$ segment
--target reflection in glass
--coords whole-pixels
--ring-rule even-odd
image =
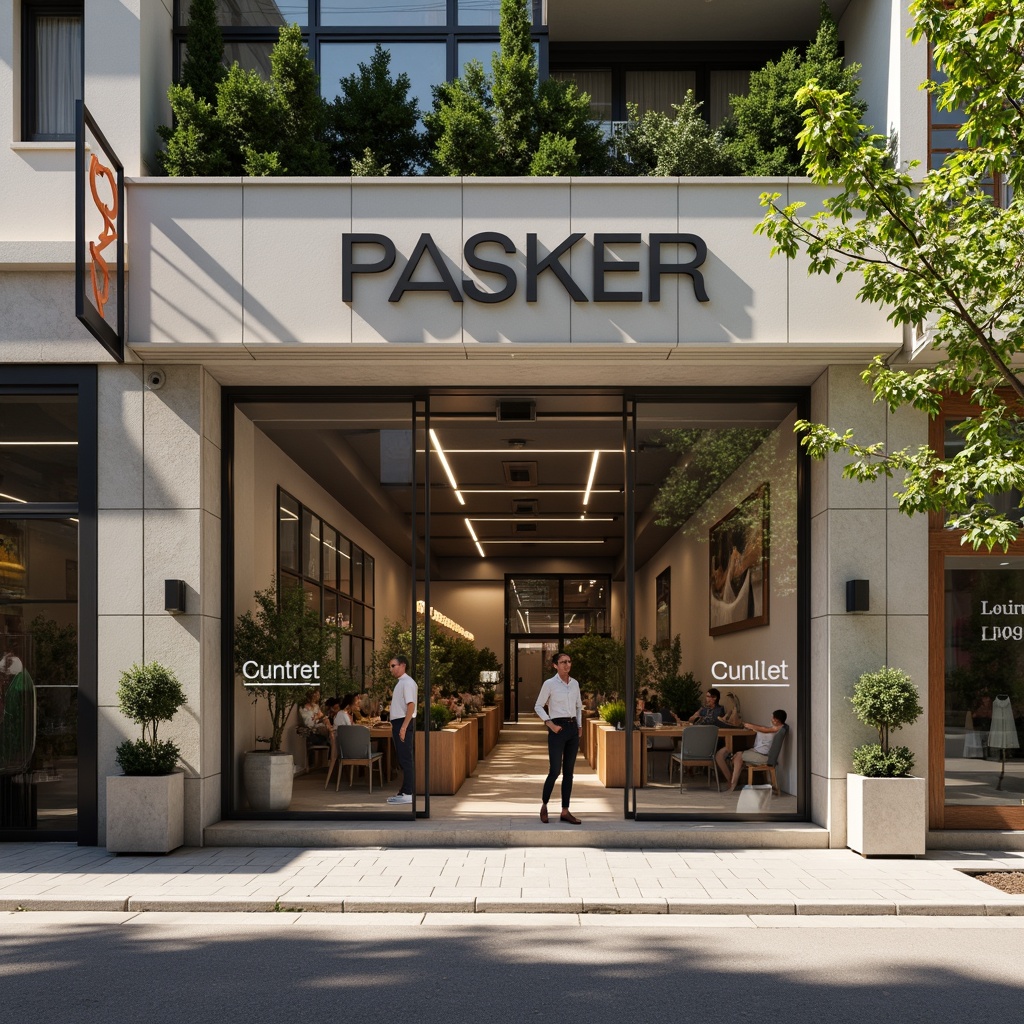
[[[66,520],[0,520],[0,829],[75,829],[77,821],[78,621],[78,533],[76,524]]]
[[[73,396],[0,395],[0,503],[54,502],[75,503],[78,497],[77,397]]]
[[[363,595],[364,553],[361,548],[353,544],[351,549],[352,555],[351,565],[352,569],[352,576],[351,593],[356,599],[361,599]]]
[[[300,539],[302,546],[302,571],[305,576],[315,580],[320,580],[320,532],[321,524],[319,519],[311,514],[309,510],[303,509],[301,515]]]
[[[458,21],[460,25],[488,25],[499,26],[500,0],[458,0]]]
[[[279,564],[281,569],[299,572],[299,504],[294,498],[279,489]]]
[[[646,704],[635,739],[640,764],[635,793],[638,814],[692,816],[790,814],[797,813],[797,449],[792,430],[797,412],[788,403],[665,403],[638,403],[636,417],[636,480],[643,481],[649,498],[638,489],[636,525],[636,639],[643,649],[637,659],[637,694]],[[735,792],[726,792],[736,761],[726,761],[729,778],[721,777],[721,792],[705,767],[680,765],[678,753],[689,718],[709,703],[708,689],[719,689],[720,703],[732,720],[719,718],[716,748],[740,756],[758,743],[771,750],[770,734],[742,728],[743,721],[769,727],[776,709],[786,712],[788,729],[776,750],[779,791],[775,793],[761,770],[742,767]],[[742,612],[723,627],[717,608],[726,589],[747,598]],[[749,507],[758,542],[747,544],[739,527]],[[744,560],[748,548],[760,574],[754,595],[754,574]]]
[[[272,26],[276,27],[294,23],[305,25],[308,20],[308,4],[301,0],[217,0],[217,22],[224,27],[259,27]],[[181,25],[187,25],[189,3],[183,0],[179,7],[179,20]]]
[[[411,85],[409,95],[417,100],[421,114],[432,109],[432,94],[431,87],[444,81],[446,77],[446,44],[442,42],[388,42],[383,47],[391,52],[392,73],[404,72],[409,76]],[[375,44],[371,42],[345,42],[341,43],[324,43],[320,45],[321,68],[321,95],[330,102],[340,94],[340,79],[358,72],[358,63],[370,63]]]
[[[966,556],[946,558],[944,615],[945,619],[945,800],[947,804],[1019,806],[1024,796],[1024,643],[1024,558]]]
[[[325,25],[373,26],[445,26],[447,19],[446,0],[417,0],[413,4],[406,0],[321,0],[320,24]]]
[[[588,633],[603,633],[608,631],[607,617],[610,600],[608,577],[596,578],[575,578],[571,577],[564,580],[563,593],[563,633],[573,635]]]

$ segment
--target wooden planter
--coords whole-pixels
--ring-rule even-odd
[[[599,779],[606,788],[623,788],[625,784],[625,732],[603,724],[597,730],[597,764],[596,771]],[[633,780],[640,780],[641,735],[634,731],[633,738]]]
[[[462,722],[451,722],[447,728],[458,730],[462,734],[462,739],[465,750],[465,769],[466,777],[472,776],[476,769],[478,762],[478,727],[475,720],[465,718]]]
[[[584,721],[584,729],[586,730],[587,738],[585,744],[586,756],[591,768],[596,770],[598,754],[598,742],[597,738],[599,731],[603,728],[607,728],[606,723],[597,715]]]
[[[467,754],[465,749],[470,733],[467,728],[448,728],[430,734],[430,795],[454,795],[461,786],[466,777]],[[416,775],[416,789],[418,794],[424,794],[424,759],[425,739],[423,733],[417,733],[415,743]]]
[[[498,741],[503,722],[503,712],[501,704],[484,708],[483,713],[485,717],[484,726],[484,757],[491,751]]]

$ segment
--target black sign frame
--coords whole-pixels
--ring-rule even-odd
[[[124,247],[125,202],[124,170],[122,164],[89,112],[83,100],[76,100],[76,152],[75,315],[118,363],[124,363],[125,327],[125,270]],[[116,331],[105,318],[89,296],[87,289],[86,252],[88,244],[86,237],[86,221],[87,199],[90,188],[86,168],[86,131],[87,127],[109,163],[116,180],[116,232],[115,281],[117,312]]]

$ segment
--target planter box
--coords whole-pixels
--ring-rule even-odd
[[[601,729],[608,727],[598,715],[584,719],[583,727],[586,732],[586,740],[582,744],[585,750],[585,756],[592,769],[596,770],[598,754],[598,734]]]
[[[465,747],[471,734],[467,728],[447,728],[430,734],[430,795],[454,795],[465,781],[467,757]],[[416,778],[416,793],[424,794],[424,735],[417,732],[415,744]]]
[[[503,723],[503,712],[501,704],[483,708],[484,720],[484,757],[488,754],[497,743]]]
[[[251,751],[245,753],[242,766],[243,786],[251,810],[259,812],[287,810],[291,803],[294,781],[294,758],[290,752]]]
[[[847,774],[847,846],[864,856],[921,856],[925,855],[927,824],[927,803],[926,780],[922,778],[870,778],[854,774]]]
[[[625,788],[625,765],[626,733],[605,724],[597,729],[597,775],[602,784],[607,788]],[[641,779],[640,771],[641,737],[639,733],[633,732],[633,778],[635,782]]]
[[[467,778],[472,776],[478,765],[478,727],[475,719],[463,719],[463,721],[450,723],[449,728],[453,728],[461,733],[466,755],[465,764],[465,773]]]
[[[169,775],[161,776],[111,776],[106,779],[107,789],[106,847],[109,852],[145,854],[167,853],[181,846],[184,841],[184,772],[179,770]]]

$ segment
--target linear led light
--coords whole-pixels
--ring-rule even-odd
[[[295,512],[289,509],[279,506],[279,511],[284,514],[280,517],[285,521],[297,521],[299,517]]]
[[[510,540],[488,539],[488,545],[584,545],[605,544],[605,538],[590,540],[530,540],[526,539],[518,540]]]
[[[483,549],[474,530],[469,518],[465,518],[465,522],[469,532],[479,552],[481,557],[486,557]]]
[[[522,448],[516,449],[507,446],[500,448],[464,449],[447,448],[448,454],[491,454],[510,455],[517,451],[528,455],[553,454],[585,454],[595,451],[591,448],[582,449],[564,448],[545,449],[531,448]],[[610,448],[598,450],[603,454],[622,454],[622,448]],[[417,449],[417,454],[423,454],[423,449]]]
[[[583,500],[584,507],[588,504],[596,472],[600,453],[599,450],[594,450],[587,484]]]
[[[465,505],[465,501],[461,493],[452,471],[446,458],[445,454],[433,428],[430,428],[429,433],[431,441],[445,471],[454,492],[460,505]]]
[[[0,441],[0,447],[48,446],[78,446],[78,441]]]
[[[23,499],[18,498],[14,496],[0,492],[0,499],[24,504],[28,502]]]
[[[581,520],[588,522],[615,522],[615,516],[560,516],[526,515],[506,517],[500,516],[476,515],[467,521],[478,522],[577,522]]]
[[[493,489],[470,486],[463,489],[466,493],[477,494],[513,494],[523,497],[524,493],[524,488],[505,488]],[[585,489],[577,488],[565,488],[567,489],[530,487],[528,492],[531,497],[538,494],[583,494]],[[591,488],[591,494],[621,494],[621,488]]]

